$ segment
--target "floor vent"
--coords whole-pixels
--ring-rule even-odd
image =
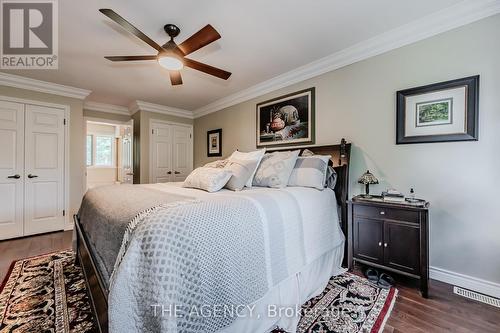
[[[500,308],[500,299],[485,295],[459,287],[455,286],[454,285],[454,290],[453,288],[454,293],[460,296],[474,300],[480,302],[494,306]]]

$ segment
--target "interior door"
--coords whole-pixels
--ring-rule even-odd
[[[152,130],[151,142],[152,146],[152,166],[151,170],[152,172],[151,179],[152,183],[164,183],[173,181],[172,162],[172,136],[171,126],[167,124],[157,123],[152,123]]]
[[[64,204],[64,143],[65,139],[64,126],[64,113],[60,109],[31,105],[26,105],[25,124],[25,186],[24,235],[60,230],[64,228],[64,218],[63,214]]]
[[[358,217],[354,226],[356,229],[354,233],[354,254],[357,258],[367,260],[371,262],[382,264],[383,260],[383,220],[378,220]]]
[[[123,132],[121,135],[121,156],[122,160],[120,173],[121,173],[121,183],[133,184],[133,152],[132,131],[132,127],[127,125],[128,126],[122,126]]]
[[[192,130],[190,127],[180,126],[172,126],[173,142],[173,181],[178,182],[184,181],[189,174],[192,170],[192,158],[193,154],[191,150],[192,144],[191,142],[192,138]]]
[[[23,210],[24,148],[24,104],[10,102],[4,101],[0,101],[0,239],[4,239],[23,236]]]
[[[384,226],[384,263],[386,266],[418,275],[420,271],[419,249],[420,245],[420,229],[418,224],[392,221],[385,221]]]

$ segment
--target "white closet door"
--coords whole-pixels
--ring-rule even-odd
[[[170,182],[173,180],[172,165],[172,133],[170,125],[158,123],[153,123],[152,126],[151,148],[152,158],[152,165],[151,172],[152,170],[151,183],[161,183]]]
[[[10,102],[4,101],[0,101],[0,239],[4,239],[23,236],[23,194],[24,162],[24,104]]]
[[[192,139],[192,129],[188,127],[172,125],[173,141],[173,174],[174,176],[173,181],[177,182],[184,181],[189,174],[192,170],[192,157],[193,155],[191,147],[192,147],[191,141]]]
[[[31,105],[26,105],[25,126],[25,215],[24,222],[26,235],[51,231],[64,229],[64,218],[63,214],[64,204],[64,114],[60,109]]]

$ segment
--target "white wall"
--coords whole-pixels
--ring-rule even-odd
[[[380,185],[372,187],[374,193],[391,186],[406,192],[414,186],[417,196],[430,200],[430,258],[431,266],[500,284],[500,217],[497,200],[498,186],[496,182],[500,166],[500,14],[443,34],[337,70],[200,118],[195,120],[195,167],[211,160],[206,157],[206,130],[223,128],[223,155],[227,156],[236,149],[245,150],[255,149],[255,111],[256,103],[291,92],[316,86],[316,144],[337,144],[343,136],[353,143],[352,164],[350,182],[352,195],[363,191],[363,187],[355,182],[364,170],[369,169],[382,181]],[[407,145],[395,145],[396,112],[395,93],[399,90],[468,76],[480,74],[480,141]]]

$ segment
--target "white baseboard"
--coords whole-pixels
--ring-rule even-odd
[[[440,281],[474,291],[493,297],[500,298],[500,284],[493,282],[470,276],[446,270],[441,268],[435,267],[430,267],[430,278],[436,280]]]

